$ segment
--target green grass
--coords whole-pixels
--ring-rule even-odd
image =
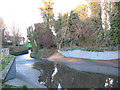
[[[91,51],[102,52],[105,50],[98,48],[94,49],[96,48],[65,48],[60,50],[64,51],[75,50],[80,50],[87,51]]]
[[[33,46],[30,44],[24,44],[26,45],[22,45],[30,48]]]
[[[0,71],[1,71],[5,68],[6,64],[7,66],[8,64],[13,57],[11,54],[10,56],[9,56],[3,60],[2,61],[0,67]]]
[[[28,87],[26,85],[20,86],[19,87],[11,85],[5,84],[5,86],[1,89],[3,90],[9,88],[13,88],[10,90],[15,90],[13,89],[17,90],[18,87],[19,89],[20,90],[35,90],[33,89],[26,88]]]

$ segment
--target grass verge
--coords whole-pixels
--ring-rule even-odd
[[[28,87],[25,85],[17,87],[17,86],[10,85],[6,84],[2,89],[2,90],[10,88],[13,88],[10,90],[15,90],[13,89],[17,90],[19,87],[19,90],[35,90],[33,89],[26,88]]]
[[[13,57],[11,54],[10,56],[9,56],[3,60],[2,61],[0,67],[0,71],[1,71],[5,68],[6,64],[7,66],[8,64]]]
[[[115,51],[120,50],[120,49],[119,45],[117,48],[117,46],[115,47],[110,47],[98,48],[91,47],[87,48],[83,48],[79,47],[75,48],[63,48],[60,50],[64,51],[73,50],[77,50],[90,51],[100,52],[107,51]]]

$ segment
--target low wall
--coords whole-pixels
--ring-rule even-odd
[[[16,64],[15,57],[13,57],[10,61],[10,62],[5,68],[2,72],[2,82],[4,82],[15,77],[16,75]]]
[[[0,61],[5,58],[9,55],[9,48],[0,48]]]
[[[70,57],[79,58],[87,59],[98,60],[107,60],[120,59],[120,56],[119,55],[120,51],[107,51],[101,52],[97,52],[93,51],[95,52],[89,51],[76,50],[62,51],[59,50],[57,51],[66,57]]]

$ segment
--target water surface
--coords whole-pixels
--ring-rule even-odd
[[[65,88],[93,88],[91,87],[98,88],[114,88],[112,87],[117,88],[118,86],[118,77],[116,76],[108,75],[104,74],[92,73],[82,71],[78,71],[70,68],[64,65],[56,63],[50,62],[38,62],[33,64],[33,68],[34,68],[40,71],[41,73],[41,75],[40,75],[38,80],[40,84],[42,84],[48,87],[49,88],[62,88],[60,87]]]
[[[30,50],[28,54],[21,55],[16,57],[16,69],[17,73],[16,74],[16,78],[20,79],[21,80],[25,81],[34,85],[40,86],[41,85],[45,86],[49,88],[94,88],[117,88],[118,86],[118,78],[115,74],[111,73],[103,73],[105,74],[96,73],[97,67],[95,65],[92,70],[96,72],[91,72],[90,70],[85,68],[85,67],[90,68],[90,66],[84,65],[83,64],[78,66],[74,64],[74,66],[72,63],[69,65],[65,65],[58,63],[54,63],[47,60],[37,59],[31,58],[30,55]],[[114,72],[115,70],[115,73],[117,68],[114,70],[112,68],[108,67],[109,70],[107,71],[110,72]],[[99,67],[99,73],[100,71],[102,69],[108,70],[100,67],[104,67],[103,66]],[[73,66],[76,68],[72,69]],[[94,69],[95,67],[96,69]]]

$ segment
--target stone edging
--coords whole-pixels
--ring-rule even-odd
[[[6,67],[2,70],[2,82],[6,82],[5,81],[10,70],[12,66],[15,61],[15,55],[10,61]]]

